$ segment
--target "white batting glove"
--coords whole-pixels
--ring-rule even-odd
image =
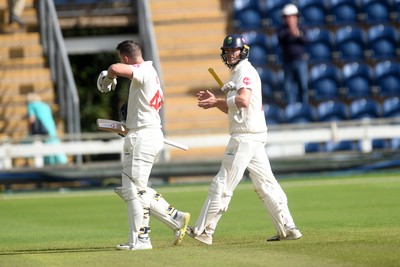
[[[235,83],[231,81],[227,83],[226,83],[221,87],[221,91],[226,94],[228,91],[233,90],[234,90],[235,86]]]
[[[115,77],[113,78],[108,77],[108,71],[104,70],[99,74],[97,81],[97,87],[100,92],[105,93],[115,90],[117,84],[117,80]]]

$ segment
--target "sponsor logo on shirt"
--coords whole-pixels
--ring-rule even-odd
[[[249,77],[245,77],[243,80],[243,82],[246,86],[247,85],[251,84],[251,81]]]

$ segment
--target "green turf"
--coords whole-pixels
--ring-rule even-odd
[[[400,175],[393,173],[374,174],[345,177],[319,177],[281,180],[281,184],[288,196],[290,209],[295,220],[304,235],[302,239],[295,241],[266,243],[266,238],[275,232],[263,206],[247,181],[241,183],[235,192],[228,212],[222,217],[214,237],[214,244],[210,246],[202,245],[189,237],[185,238],[181,246],[175,247],[171,245],[172,231],[154,219],[151,220],[153,250],[141,251],[116,251],[113,246],[126,240],[127,223],[125,205],[111,190],[56,193],[0,194],[0,266],[136,266],[285,266],[399,266],[400,232],[399,224],[400,220]],[[208,185],[156,187],[174,207],[192,212],[191,224],[195,222],[207,193]]]

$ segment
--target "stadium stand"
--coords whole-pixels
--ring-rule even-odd
[[[359,150],[359,146],[358,143],[350,140],[345,140],[347,141],[338,141],[340,142],[331,141],[324,144],[324,150],[327,152],[347,151],[354,150]]]
[[[399,36],[398,32],[394,26],[382,24],[373,25],[367,29],[367,45],[370,53],[369,57],[376,61],[394,58],[398,55],[397,51],[399,47]]]

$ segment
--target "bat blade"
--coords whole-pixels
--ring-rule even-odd
[[[209,68],[208,70],[209,72],[213,77],[220,87],[222,87],[224,84],[219,77],[213,68]]]
[[[125,123],[113,120],[105,119],[97,119],[96,124],[97,124],[97,128],[100,130],[116,133],[124,135],[128,134],[128,130],[125,125]],[[187,151],[189,148],[185,145],[166,139],[164,139],[164,143],[171,146]]]

